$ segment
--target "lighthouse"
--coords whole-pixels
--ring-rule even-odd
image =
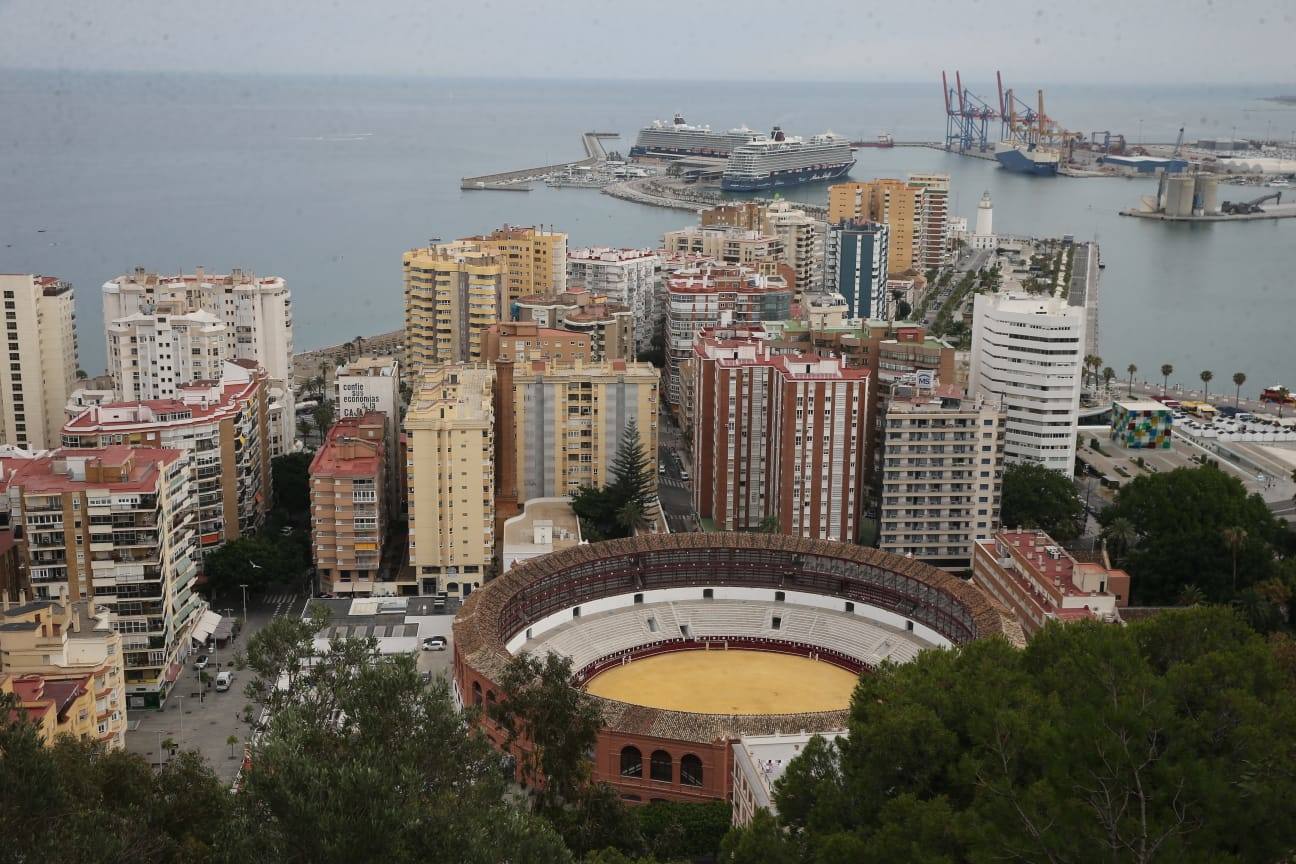
[[[993,231],[993,210],[991,198],[989,192],[985,191],[979,201],[975,223],[975,230],[971,240],[970,245],[973,250],[994,250],[997,244]]]

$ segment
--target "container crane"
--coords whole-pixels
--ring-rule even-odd
[[[991,120],[999,119],[999,113],[990,105],[962,85],[960,71],[955,71],[955,87],[950,88],[946,73],[942,70],[942,86],[947,120],[946,125],[945,147],[960,153],[975,149],[983,152],[991,148],[988,139],[988,127]]]

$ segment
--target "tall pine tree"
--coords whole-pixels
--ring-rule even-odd
[[[623,431],[611,470],[611,477],[608,486],[619,511],[627,502],[633,502],[645,511],[652,502],[654,481],[652,457],[645,452],[637,425],[632,419]]]

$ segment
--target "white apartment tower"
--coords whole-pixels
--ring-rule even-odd
[[[291,294],[282,277],[259,277],[235,268],[228,274],[208,274],[200,267],[191,274],[165,276],[137,267],[133,273],[115,278],[103,285],[103,310],[105,329],[111,336],[115,322],[135,316],[158,316],[161,307],[168,318],[176,314],[209,313],[225,327],[225,360],[252,360],[266,370],[269,379],[272,455],[278,455],[291,447],[295,436],[294,404],[292,391],[294,342]],[[114,386],[123,391],[123,381],[114,376]],[[146,326],[138,318],[132,326]],[[178,380],[174,384],[186,384],[191,382]]]
[[[64,408],[75,385],[77,366],[77,345],[74,324],[73,291],[71,285],[53,277],[28,274],[0,274],[0,293],[4,306],[5,338],[8,360],[0,369],[0,411],[3,417],[3,442],[22,448],[45,449],[57,446],[64,417]]]
[[[1005,455],[1007,462],[1035,462],[1069,475],[1073,472],[1086,331],[1086,307],[1070,305],[1062,298],[1011,292],[995,294],[980,294],[975,297],[969,390],[1007,413]]]
[[[610,301],[629,307],[633,314],[636,352],[645,350],[651,341],[654,330],[654,297],[656,286],[656,272],[661,262],[655,251],[644,249],[615,249],[604,247],[579,248],[567,251],[566,277],[569,283],[581,283],[591,294],[603,296]]]
[[[117,319],[107,325],[108,369],[121,401],[167,399],[174,398],[179,389],[194,381],[219,379],[225,360],[230,359],[227,326],[207,310],[186,311],[184,300],[165,300],[156,305]]]

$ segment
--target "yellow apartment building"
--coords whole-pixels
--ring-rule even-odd
[[[566,289],[567,234],[540,227],[519,227],[506,225],[488,234],[464,239],[499,257],[504,269],[503,290],[501,296],[501,319],[508,319],[508,310],[517,298],[532,294],[558,294]]]
[[[504,301],[505,259],[496,251],[474,241],[461,240],[408,251],[403,256],[405,313],[405,365],[411,374],[431,365],[481,360],[485,330],[507,315]]]

